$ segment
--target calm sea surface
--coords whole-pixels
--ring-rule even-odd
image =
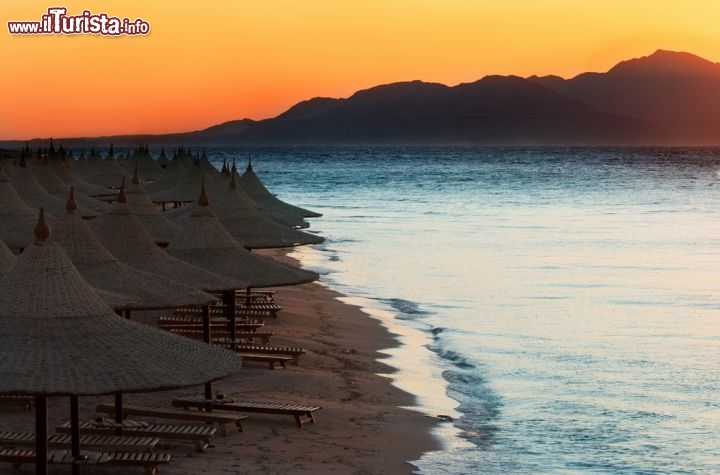
[[[309,267],[323,272],[323,282],[349,295],[402,336],[403,347],[390,351],[396,384],[417,395],[422,412],[453,417],[437,431],[446,447],[416,460],[420,473],[523,473],[720,474],[720,149],[624,149],[356,148],[280,148],[276,149],[210,149],[211,160],[237,157],[243,164],[251,152],[256,172],[281,199],[325,213],[310,227],[327,238],[327,243],[295,253]]]

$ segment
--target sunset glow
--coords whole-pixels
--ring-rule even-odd
[[[3,29],[0,39],[4,65],[0,91],[0,139],[174,132],[201,129],[228,120],[246,118],[262,119],[279,114],[297,102],[314,96],[346,97],[357,90],[379,84],[416,79],[452,85],[476,80],[488,74],[573,76],[584,71],[605,71],[621,60],[647,55],[658,49],[691,52],[712,61],[720,61],[720,3],[714,0],[672,2],[607,0],[603,2],[512,0],[506,2],[462,0],[439,1],[411,0],[344,2],[326,0],[216,1],[195,3],[128,0],[61,2],[73,16],[85,11],[146,20],[152,27],[149,36],[106,37],[91,35],[9,35],[7,21],[39,20],[52,4],[30,0],[4,0],[1,12]]]

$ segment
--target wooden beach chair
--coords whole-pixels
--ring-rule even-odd
[[[245,291],[236,291],[235,296],[236,303],[245,302],[249,300],[252,302],[274,302],[274,296],[276,292],[271,290],[251,290],[249,293]],[[211,292],[211,294],[220,300],[222,300],[222,293],[215,292]]]
[[[96,420],[81,422],[79,428],[81,434],[115,434],[119,428],[123,435],[143,437],[157,437],[164,440],[184,440],[192,442],[198,452],[202,452],[210,445],[211,439],[217,431],[217,426],[205,424],[161,424],[127,419],[121,424],[109,419]],[[71,423],[67,422],[55,430],[60,433],[69,433]]]
[[[158,327],[165,329],[184,328],[202,328],[202,317],[174,316],[163,316],[158,319]],[[266,325],[264,322],[257,320],[241,320],[236,323],[236,329],[240,331],[256,331]],[[227,328],[229,323],[225,318],[213,318],[210,323],[211,329],[220,328]]]
[[[237,339],[245,342],[258,340],[263,344],[269,344],[270,338],[276,334],[273,332],[241,331],[236,332]],[[191,338],[201,340],[203,339],[204,334],[202,329],[194,328],[175,328],[168,330],[172,333]],[[226,339],[230,337],[230,331],[226,328],[212,328],[212,335],[213,341]]]
[[[246,311],[265,311],[269,313],[272,317],[277,318],[277,313],[282,310],[282,307],[277,304],[273,302],[261,301],[252,301],[249,303],[244,300],[236,302],[236,307],[237,311],[241,312]]]
[[[259,308],[249,308],[237,306],[235,312],[236,317],[241,320],[252,320],[250,319],[261,320],[267,317],[276,317],[278,313],[267,309]],[[179,307],[174,310],[174,315],[185,316],[200,316],[202,313],[202,309],[194,307]],[[211,317],[219,317],[224,315],[224,308],[221,306],[209,306],[209,313]]]
[[[160,439],[156,437],[143,437],[108,435],[81,435],[79,441],[81,448],[86,450],[140,452],[152,452],[159,443]],[[35,433],[13,432],[6,431],[0,433],[0,446],[11,448],[15,448],[27,446],[34,446],[35,442]],[[48,437],[48,447],[52,449],[63,449],[70,448],[71,444],[71,437],[67,434],[53,434]]]
[[[315,423],[314,412],[318,411],[322,407],[289,403],[261,402],[242,401],[231,399],[207,399],[202,396],[186,396],[188,397],[175,398],[172,402],[173,406],[180,407],[186,409],[197,409],[203,411],[211,411],[216,410],[285,415],[292,415],[298,427],[302,428],[305,423]]]
[[[142,452],[95,452],[81,451],[81,458],[74,458],[69,450],[50,450],[47,459],[49,464],[80,465],[99,465],[104,464],[126,466],[135,466],[144,468],[146,475],[157,475],[158,465],[170,463],[171,454],[164,453]],[[24,464],[35,464],[35,449],[0,449],[0,462],[11,463],[17,468]]]
[[[259,354],[257,355],[268,354],[290,356],[295,364],[299,364],[299,357],[307,352],[304,348],[296,347],[273,346],[263,345],[239,344],[230,340],[222,341],[221,339],[217,344],[230,349],[234,349],[238,354]]]
[[[247,420],[250,416],[243,415],[226,413],[226,414],[206,412],[191,412],[168,407],[169,408],[163,408],[135,405],[122,405],[123,419],[129,416],[139,416],[150,417],[158,419],[165,419],[189,421],[198,421],[216,424],[222,436],[228,436],[226,425],[233,424],[238,428],[239,432],[243,432],[242,421]],[[99,404],[96,409],[98,412],[106,415],[110,418],[114,418],[115,412],[115,406],[112,404]]]
[[[291,356],[271,354],[259,354],[238,352],[237,354],[243,358],[243,363],[248,362],[268,363],[270,369],[276,369],[278,364],[285,370],[287,363],[294,360]]]

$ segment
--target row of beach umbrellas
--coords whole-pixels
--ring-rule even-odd
[[[206,307],[217,299],[208,292],[222,292],[225,303],[234,303],[236,290],[299,284],[316,280],[319,275],[250,251],[255,248],[281,247],[322,242],[321,237],[299,230],[305,219],[318,214],[282,203],[263,186],[250,166],[241,177],[233,167],[222,174],[203,157],[194,157],[183,151],[171,160],[153,160],[146,149],[139,148],[129,159],[102,158],[96,154],[77,160],[63,151],[34,157],[24,150],[18,159],[0,171],[0,393],[36,395],[36,473],[46,473],[47,447],[46,397],[71,396],[72,456],[81,457],[78,444],[77,396],[115,394],[117,403],[122,403],[121,393],[151,391],[205,384],[205,395],[211,397],[210,383],[237,370],[242,362],[234,353],[174,335],[119,317],[116,313],[193,305]],[[172,220],[158,210],[158,203],[187,203],[190,189],[195,194],[194,205],[177,208]],[[141,181],[141,171],[146,171],[154,180]],[[226,314],[234,320],[234,309],[229,308]],[[131,169],[130,186],[124,186]],[[16,257],[10,248],[23,251]],[[247,181],[247,192],[240,183]]]

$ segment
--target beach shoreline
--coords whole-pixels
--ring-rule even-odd
[[[415,397],[394,386],[388,375],[395,371],[383,361],[383,350],[398,346],[398,341],[380,322],[357,307],[340,301],[344,296],[320,282],[278,289],[275,298],[283,308],[276,319],[268,318],[265,330],[274,332],[271,342],[276,345],[301,346],[308,350],[297,365],[290,364],[287,369],[271,370],[259,363],[248,363],[237,373],[212,385],[214,391],[230,398],[317,405],[323,408],[315,414],[317,423],[298,428],[290,416],[254,414],[244,424],[244,433],[231,431],[229,437],[215,436],[212,447],[202,454],[195,453],[191,444],[173,444],[166,447],[173,455],[172,463],[160,469],[162,474],[305,473],[309,474],[328,473],[384,474],[412,473],[417,469],[411,463],[427,452],[439,449],[441,444],[432,433],[439,420],[408,408],[415,405]],[[174,396],[202,393],[202,387],[157,393],[125,395],[126,404],[168,406]],[[33,414],[15,412],[1,408],[5,429],[33,432]],[[70,415],[68,398],[51,398],[49,403],[50,433]],[[112,402],[112,396],[80,398],[82,420],[94,418],[96,404]],[[135,312],[133,319],[153,326],[161,312]],[[89,468],[86,473],[128,473],[127,469]],[[283,260],[294,260],[281,250],[263,252]],[[0,473],[18,473],[9,465],[0,465]],[[33,466],[24,466],[20,472],[32,473]],[[50,472],[64,473],[63,468],[54,468]]]

